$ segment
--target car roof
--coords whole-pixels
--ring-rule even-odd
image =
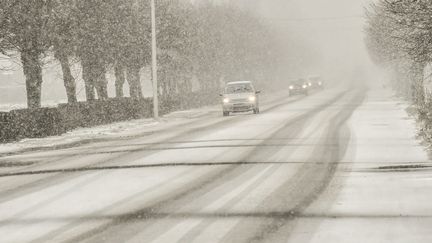
[[[250,81],[234,81],[226,83],[226,85],[237,84],[252,84],[252,82]]]

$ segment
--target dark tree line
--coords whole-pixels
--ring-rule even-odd
[[[86,99],[89,101],[97,99],[104,100],[108,98],[106,73],[113,69],[115,74],[116,97],[123,97],[123,86],[128,83],[131,98],[141,98],[143,94],[140,79],[140,70],[151,63],[151,39],[150,0],[1,0],[0,5],[0,54],[19,57],[25,74],[28,108],[37,108],[41,106],[42,69],[45,57],[52,56],[60,63],[63,74],[63,80],[69,104],[77,102],[75,81],[71,69],[71,60],[79,61],[82,69],[82,78],[85,83]],[[218,92],[221,79],[270,78],[275,65],[277,47],[271,37],[271,30],[255,16],[229,5],[214,4],[209,1],[200,1],[194,4],[179,0],[156,0],[157,20],[158,59],[160,82],[160,95],[166,99],[175,96],[182,96],[192,91],[192,79],[198,80],[202,90]]]

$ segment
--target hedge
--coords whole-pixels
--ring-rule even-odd
[[[0,112],[0,143],[15,141],[25,138],[35,138],[59,135],[79,127],[89,127],[117,122],[143,118],[148,118],[152,117],[152,99],[115,98],[113,98],[103,101],[80,102],[72,104],[61,104],[54,108],[25,109],[13,110],[9,112]],[[191,93],[186,98],[173,97],[160,101],[160,113],[163,115],[174,111],[195,108],[205,105],[216,104],[219,99],[213,94]]]

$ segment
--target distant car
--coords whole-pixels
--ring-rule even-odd
[[[223,116],[229,116],[230,113],[242,112],[246,112],[253,111],[254,114],[258,114],[260,112],[259,107],[259,96],[260,92],[255,89],[251,81],[238,81],[234,82],[230,82],[225,85],[224,91],[221,95],[222,98]]]
[[[300,80],[292,81],[291,82],[289,86],[289,94],[290,96],[297,95],[308,95],[309,90],[309,86],[305,79],[298,79]]]
[[[308,82],[309,87],[312,88],[316,89],[320,89],[324,88],[324,84],[321,78],[322,77],[317,76],[313,76],[308,78],[309,81]]]

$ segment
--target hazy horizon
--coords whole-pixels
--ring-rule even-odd
[[[359,71],[364,76],[374,76],[376,69],[369,59],[364,43],[363,30],[365,22],[364,15],[364,7],[371,1],[343,0],[319,0],[293,0],[289,1],[279,0],[254,0],[250,1],[240,1],[236,3],[260,15],[277,30],[281,37],[287,39],[286,51],[292,59],[287,67],[286,77],[294,77],[312,75],[321,75],[330,79],[345,79],[345,77],[358,76]],[[7,71],[0,74],[0,103],[25,103],[25,81],[21,70]],[[45,66],[45,71],[43,87],[43,101],[54,101],[67,100],[63,86],[61,72],[56,63]],[[78,98],[84,99],[84,94],[80,91],[81,81],[78,81]],[[149,94],[151,87],[147,85],[148,81],[144,81],[144,93]],[[114,89],[110,86],[110,95],[114,95]],[[298,66],[292,65],[298,63]]]

